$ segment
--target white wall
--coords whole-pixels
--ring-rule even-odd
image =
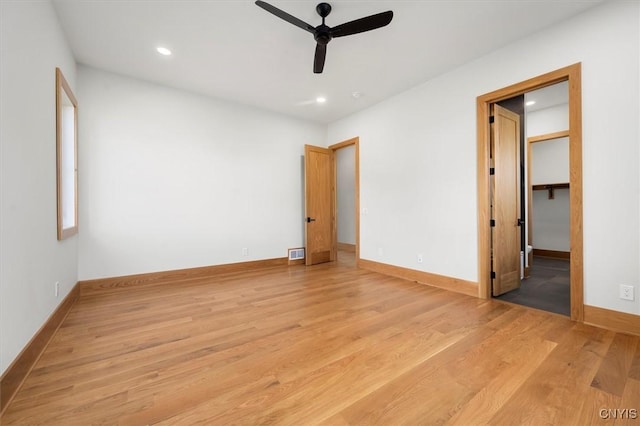
[[[532,245],[534,249],[549,250],[568,252],[570,251],[570,193],[568,189],[555,189],[553,199],[548,199],[548,191],[543,190],[533,191],[532,197],[533,209],[532,222],[533,226]]]
[[[525,111],[525,127],[526,137],[538,136],[568,130],[569,128],[569,108],[568,103],[562,104],[530,112]]]
[[[78,94],[82,102],[79,132],[83,141],[80,156],[80,237],[79,278],[88,279],[281,257],[286,257],[288,248],[303,246],[301,157],[305,144],[326,145],[326,127],[121,76],[81,66],[78,72]],[[248,256],[242,256],[242,248],[248,248]]]
[[[337,207],[337,237],[339,243],[356,244],[355,215],[355,145],[350,145],[336,151]]]
[[[0,369],[3,373],[77,282],[77,235],[61,242],[57,241],[56,196],[55,67],[60,67],[71,87],[75,87],[75,64],[51,4],[47,1],[11,2],[1,1],[0,6],[0,174],[1,199],[0,212]],[[55,298],[54,287],[56,280],[60,283],[60,296]]]
[[[548,191],[533,191],[532,197],[533,207],[532,222],[533,226],[532,245],[537,249],[563,251],[570,252],[570,201],[568,189],[559,189],[555,191],[554,199],[548,199]],[[532,144],[531,175],[532,185],[569,182],[569,139],[565,137]],[[548,108],[526,113],[526,138],[568,130],[569,128],[569,106],[565,103]]]
[[[559,183],[567,183],[570,181],[569,174],[569,139],[564,137],[533,143],[531,149],[532,154],[531,163],[531,184],[535,185]]]
[[[570,252],[570,189],[554,189],[554,197],[550,200],[548,190],[537,190],[532,192],[532,232],[532,246],[537,249],[561,251]],[[569,139],[565,137],[533,143],[531,147],[532,158],[530,159],[531,169],[531,185],[542,185],[569,182]]]
[[[584,209],[584,279],[586,304],[632,313],[640,313],[640,303],[618,299],[618,284],[625,283],[640,289],[639,246],[640,217],[638,157],[639,153],[639,15],[637,2],[610,2],[572,19],[492,53],[359,113],[330,125],[328,141],[343,140],[356,135],[360,136],[361,208],[369,211],[361,219],[361,256],[366,259],[477,281],[476,106],[477,96],[577,62],[582,62]],[[424,253],[424,264],[416,263],[416,253]]]

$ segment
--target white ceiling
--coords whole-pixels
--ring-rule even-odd
[[[335,39],[329,43],[324,73],[317,75],[312,72],[315,43],[312,35],[274,16],[247,0],[52,0],[77,61],[82,64],[162,84],[322,123],[330,123],[415,86],[435,76],[599,4],[603,0],[490,0],[332,1],[333,10],[326,20],[327,25],[334,26],[365,16],[388,10],[394,10],[394,18],[389,26],[369,32]],[[315,26],[322,22],[315,11],[316,0],[274,0],[269,3]],[[154,50],[161,44],[175,52],[171,57],[162,57]],[[318,96],[326,96],[327,102],[321,106],[312,101]],[[360,99],[353,99],[352,92],[362,93]]]

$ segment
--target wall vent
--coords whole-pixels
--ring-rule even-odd
[[[296,248],[294,249],[289,249],[288,252],[288,259],[291,260],[300,260],[305,258],[305,249],[303,248]]]

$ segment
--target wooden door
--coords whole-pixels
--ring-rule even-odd
[[[494,120],[491,131],[491,148],[494,171],[492,183],[492,294],[497,296],[520,287],[521,218],[520,185],[520,122],[519,115],[494,104],[493,114]]]
[[[334,241],[334,198],[335,178],[333,170],[333,150],[309,145],[305,145],[305,228],[306,266],[336,260],[336,245]]]

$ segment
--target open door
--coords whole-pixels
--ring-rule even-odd
[[[336,245],[334,241],[334,199],[335,177],[333,171],[333,151],[327,148],[305,145],[305,229],[306,265],[312,265],[336,260]]]
[[[493,105],[493,114],[494,119],[491,130],[491,148],[493,168],[491,197],[492,205],[491,239],[492,251],[492,296],[497,296],[520,287],[520,273],[521,227],[522,226],[520,192],[520,119],[518,115],[498,105]]]
[[[477,156],[478,212],[478,295],[482,298],[490,298],[493,290],[491,272],[493,267],[492,238],[492,229],[486,223],[493,218],[492,205],[493,177],[489,172],[493,166],[492,161],[491,126],[489,120],[492,105],[503,100],[564,81],[568,81],[569,99],[569,120],[570,208],[570,278],[571,320],[583,322],[585,318],[584,291],[583,197],[582,172],[582,101],[581,63],[576,63],[493,91],[477,97]]]

